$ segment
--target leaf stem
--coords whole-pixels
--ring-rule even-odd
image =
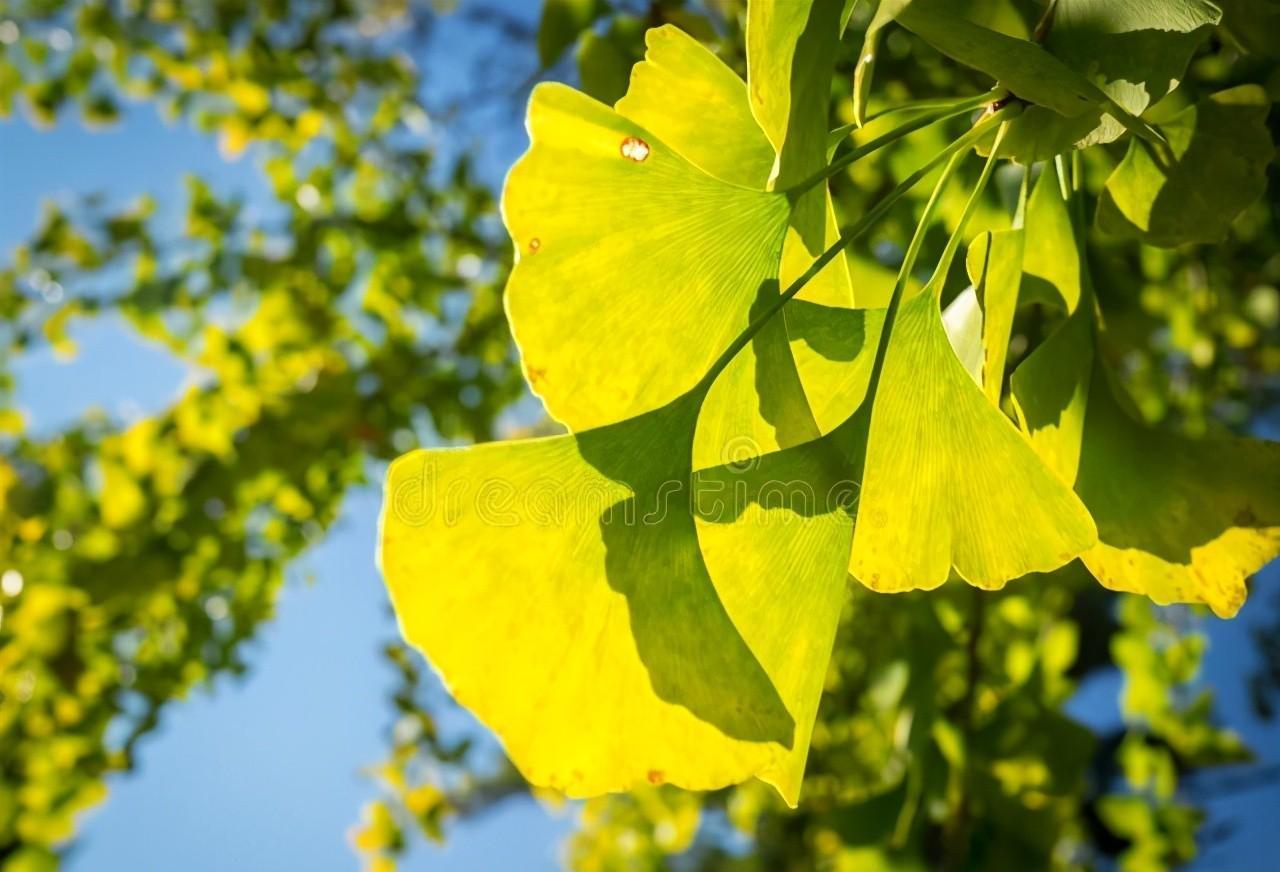
[[[887,108],[871,115],[866,118],[862,127],[866,126],[890,116],[902,114],[948,109],[956,106],[962,100],[938,100],[934,99],[911,102]],[[1004,89],[996,88],[984,95],[989,101],[993,101],[1004,93]],[[838,129],[845,131],[851,131],[860,129],[856,124],[850,123]],[[962,98],[967,102],[970,98]]]
[[[926,233],[940,202],[942,194],[963,153],[957,152],[949,161],[939,179],[920,219],[901,266],[893,289],[878,343],[866,396],[873,399],[878,388],[890,338],[903,297]],[[978,182],[966,204],[961,220],[950,238],[927,286],[936,283],[940,288],[959,243],[960,237],[993,170],[1002,140],[1008,128],[1007,116],[1001,123]],[[870,416],[862,416],[861,427],[869,428]]]
[[[990,103],[1002,92],[997,89],[978,96],[941,105],[941,112],[929,112],[908,121],[863,145],[856,147],[835,159],[826,167],[783,192],[794,202],[814,188],[837,174],[858,160],[922,128],[966,113]]]
[[[861,218],[843,231],[838,239],[818,256],[805,272],[793,281],[768,308],[755,318],[711,366],[700,382],[702,386],[709,385],[724,369],[738,352],[748,344],[765,324],[770,319],[811,280],[850,244],[860,237],[879,221],[890,208],[942,162],[951,159],[944,171],[942,182],[948,178],[959,155],[978,141],[998,121],[1003,121],[1008,117],[1001,114],[1015,110],[1002,108],[985,117],[896,186]],[[921,225],[926,223],[933,202],[932,198]],[[918,250],[917,240],[913,238],[912,245]],[[914,256],[909,249],[908,256],[914,260]]]
[[[934,296],[940,296],[945,279],[955,255],[958,250],[964,232],[991,177],[997,157],[999,147],[1008,128],[1008,122],[1004,121],[998,130],[989,155],[978,181],[970,195],[959,222],[949,238],[929,282],[934,288]]]

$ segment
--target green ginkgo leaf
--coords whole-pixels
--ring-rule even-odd
[[[854,122],[858,127],[866,124],[869,96],[879,47],[880,37],[884,29],[912,0],[880,0],[872,17],[864,33],[864,38],[855,70],[852,93],[852,107]]]
[[[841,0],[800,0],[795,3],[748,3],[747,30],[748,87],[750,108],[776,154],[769,184],[782,189],[798,184],[825,168],[828,162],[828,113],[831,75],[840,40],[852,4]],[[793,307],[782,313],[799,376],[818,428],[825,433],[845,419],[861,398],[840,392],[858,374],[848,372],[843,361],[818,355],[800,332],[806,325],[792,323]],[[797,200],[783,251],[779,277],[784,287],[803,273],[818,254],[838,238],[839,231],[827,186],[822,183]],[[856,304],[846,259],[836,258],[806,284],[799,301],[834,309],[833,318]]]
[[[1096,542],[1095,526],[1078,498],[1043,464],[1011,422],[990,402],[957,358],[943,328],[935,284],[904,303],[892,331],[874,401],[850,567],[855,577],[875,591],[933,589],[947,580],[953,566],[963,579],[978,587],[995,588],[1030,572],[1048,571],[1068,562]]]
[[[816,476],[817,481],[836,479],[861,483],[849,565],[851,573],[866,586],[882,592],[935,587],[945,582],[953,566],[973,585],[994,588],[1029,572],[1053,569],[1071,560],[1097,541],[1093,523],[1077,497],[1040,461],[1011,422],[986,399],[982,389],[957,358],[943,325],[938,296],[950,257],[945,253],[932,283],[898,308],[887,342],[882,338],[883,368],[867,380],[874,392],[847,421],[822,439],[790,449],[795,463],[825,468],[836,458],[843,458],[844,476]],[[920,229],[899,275],[897,295],[905,283],[924,229]],[[977,190],[970,198],[961,227],[974,208],[994,162],[989,160]],[[941,184],[925,210],[924,228],[940,196]],[[738,522],[739,551],[752,524]],[[867,316],[862,331],[865,336],[874,322]]]
[[[1124,109],[1137,116],[1177,86],[1193,53],[1221,18],[1221,9],[1207,0],[1146,0],[1119,3],[1108,0],[1056,0],[1044,42],[1045,48],[1072,68],[1088,76]],[[1101,118],[1098,127],[1077,143],[1078,147],[1113,141],[1125,131],[1114,119]]]
[[[650,29],[645,35],[646,53],[644,62],[633,66],[628,91],[615,107],[617,113],[643,127],[705,173],[729,183],[765,191],[777,156],[772,145],[753,117],[744,82],[700,42],[672,25]],[[673,111],[673,100],[679,101],[679,111]]]
[[[1168,141],[1168,148],[1155,147],[1135,139],[1125,157],[1108,179],[1098,205],[1097,222],[1104,230],[1120,236],[1135,237],[1153,245],[1170,246],[1193,242],[1216,242],[1223,239],[1236,216],[1259,197],[1265,187],[1266,169],[1275,153],[1265,122],[1271,104],[1264,90],[1256,85],[1245,85],[1214,94],[1183,111],[1161,128]]]
[[[1062,195],[1059,177],[1052,165],[1047,166],[1036,183],[1027,205],[1023,289],[1026,299],[1063,307],[1068,317],[1018,368],[1011,380],[1014,390],[1014,406],[1021,426],[1038,454],[1067,483],[1073,482],[1081,448],[1081,436],[1090,383],[1089,364],[1093,356],[1093,312],[1085,289],[1083,264],[1068,205]]]
[[[1094,576],[1108,588],[1142,594],[1161,604],[1199,602],[1207,604],[1219,617],[1233,617],[1247,598],[1246,578],[1280,555],[1280,444],[1240,438],[1191,439],[1142,425],[1116,400],[1114,380],[1098,362],[1094,367],[1076,489],[1097,520],[1100,543],[1081,557]]]
[[[1205,0],[1147,0],[1119,3],[1102,0],[1057,0],[1045,23],[1043,45],[1047,51],[1098,85],[1105,94],[1126,111],[1136,117],[1178,85],[1193,52],[1220,18],[1220,9]],[[1098,108],[1071,118],[1034,106],[1013,124],[1003,152],[1025,163],[1046,160],[1071,149],[1113,141],[1125,131],[1124,125]]]
[[[973,20],[978,11],[940,0],[913,0],[895,11],[897,20],[953,59],[991,75],[1015,95],[1034,104],[1012,124],[1001,153],[1027,164],[1053,157],[1073,147],[1109,141],[1128,128],[1152,142],[1160,138],[1138,115],[1151,103],[1176,85],[1191,53],[1217,19],[1217,9],[1202,0],[1143,0],[1139,3],[1110,3],[1103,0],[1071,0],[1057,3],[1042,26],[1044,44],[992,30]]]
[[[1109,588],[1144,594],[1161,603],[1202,602],[1224,617],[1233,616],[1245,599],[1245,579],[1280,554],[1280,445],[1241,439],[1192,440],[1140,424],[1117,400],[1120,390],[1098,356],[1094,304],[1067,206],[1046,172],[1028,209],[1028,271],[1060,293],[1079,302],[1064,322],[1014,373],[1012,384],[1019,421],[1038,453],[1063,481],[1073,484],[1098,526],[1098,543],[1082,555],[1083,562],[1100,582]]]
[[[1079,116],[1106,103],[1106,95],[1082,75],[1066,65],[1036,43],[1004,34],[972,22],[950,0],[914,0],[897,11],[896,20],[940,51],[961,63],[986,73],[1017,96],[1066,117]]]
[[[1160,603],[1206,603],[1221,617],[1233,617],[1246,598],[1246,578],[1280,555],[1280,445],[1245,439],[1191,439],[1143,425],[1116,399],[1120,392],[1073,316],[1015,372],[1014,390],[1019,410],[1038,410],[1020,415],[1036,446],[1064,480],[1071,482],[1098,524],[1099,543],[1081,556],[1094,577],[1108,588],[1145,595]],[[1077,384],[1083,379],[1086,386],[1069,397],[1056,386],[1062,382]],[[1061,408],[1049,407],[1055,391]],[[1044,435],[1050,425],[1057,433]],[[1070,446],[1069,433],[1078,441]]]

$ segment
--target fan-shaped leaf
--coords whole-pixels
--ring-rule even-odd
[[[1036,450],[1063,480],[1072,483],[1097,523],[1099,543],[1081,556],[1084,564],[1108,588],[1144,594],[1161,603],[1204,602],[1222,616],[1232,616],[1244,601],[1246,577],[1280,554],[1280,445],[1238,439],[1192,440],[1142,425],[1117,402],[1118,389],[1096,352],[1094,307],[1076,235],[1072,232],[1066,205],[1045,173],[1028,209],[1028,273],[1026,281],[1043,280],[1064,297],[1078,296],[1079,304],[1058,329],[1016,371],[1011,382],[1020,423]]]
[[[1127,111],[1137,116],[1177,86],[1192,54],[1221,17],[1221,9],[1206,0],[1141,0],[1119,3],[1108,0],[1057,0],[1044,44],[1047,50],[1076,70],[1088,76]],[[1114,140],[1125,131],[1114,119],[1102,118],[1099,127],[1078,143],[1080,147]]]
[[[1097,218],[1099,225],[1110,233],[1137,238],[1154,245],[1170,246],[1192,242],[1216,242],[1224,238],[1233,219],[1259,196],[1265,187],[1266,168],[1275,154],[1265,122],[1270,102],[1261,86],[1246,85],[1217,93],[1185,110],[1161,128],[1168,139],[1168,149],[1156,148],[1134,139],[1124,159],[1108,179],[1099,203]]]
[[[1065,307],[1068,319],[1024,361],[1012,378],[1015,408],[1022,430],[1027,433],[1037,453],[1066,483],[1073,482],[1080,455],[1082,428],[1090,383],[1089,364],[1093,355],[1093,311],[1085,290],[1080,250],[1066,202],[1062,196],[1058,176],[1052,167],[1045,168],[1028,201],[1023,286],[1028,299]]]
[[[399,459],[389,472],[383,516],[381,564],[405,637],[428,656],[455,697],[501,737],[513,761],[530,781],[580,796],[660,782],[707,790],[758,775],[795,803],[843,595],[848,541],[848,488],[784,523],[765,523],[731,546],[714,535],[700,549],[693,512],[696,505],[709,524],[778,499],[769,479],[743,480],[740,467],[710,469],[694,494],[690,459],[695,423],[707,389],[702,385],[665,407],[627,421],[570,435],[457,450],[418,451]],[[813,469],[782,464],[773,467],[803,483]],[[714,484],[733,480],[728,492]]]
[[[744,81],[703,45],[677,28],[669,25],[649,30],[644,37],[647,49],[644,61],[633,68],[628,92],[615,106],[618,113],[651,131],[657,138],[707,174],[738,186],[766,190],[776,157],[772,144],[753,116]],[[674,100],[679,100],[679,111],[673,111]]]
[[[937,587],[946,580],[952,567],[969,583],[992,589],[1029,572],[1046,571],[1064,564],[1097,541],[1093,523],[1080,501],[1043,465],[1010,421],[990,403],[956,357],[944,331],[934,291],[925,291],[904,303],[890,337],[881,378],[874,398],[863,483],[853,543],[851,572],[873,590],[892,591]]]
[[[1020,98],[1044,107],[1066,117],[1078,116],[1103,104],[1107,98],[1093,84],[1035,43],[1003,34],[971,22],[947,0],[915,0],[898,11],[897,20],[944,54],[963,64],[985,72]]]
[[[553,416],[577,430],[617,421],[664,405],[691,388],[730,341],[744,329],[760,289],[777,274],[780,249],[790,212],[786,197],[727,183],[698,169],[645,127],[562,85],[544,85],[535,90],[530,107],[531,148],[511,171],[504,196],[504,216],[520,255],[507,286],[507,310],[530,382]]]
[[[1108,588],[1148,595],[1158,603],[1204,602],[1220,617],[1232,617],[1246,601],[1246,578],[1280,555],[1280,444],[1233,438],[1193,440],[1139,424],[1116,400],[1111,379],[1098,363],[1094,368],[1076,489],[1097,520],[1100,543],[1082,558],[1097,579]]]

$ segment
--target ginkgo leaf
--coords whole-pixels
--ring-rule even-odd
[[[405,638],[427,655],[455,697],[500,736],[515,765],[532,782],[582,796],[662,782],[693,789],[714,789],[758,774],[794,805],[844,589],[846,545],[819,569],[818,557],[796,563],[817,542],[827,541],[844,504],[797,524],[767,526],[742,546],[734,572],[709,575],[694,524],[690,458],[695,424],[707,387],[700,386],[669,405],[631,420],[566,436],[455,449],[416,451],[396,461],[389,472],[382,521],[381,565]],[[762,481],[754,493],[737,489],[732,496],[751,502],[769,501]]]
[[[747,35],[748,80],[752,112],[779,157],[773,174],[785,184],[798,181],[825,165],[831,73],[845,18],[845,0],[796,0],[784,3],[750,3],[747,12]]]
[[[981,307],[981,351],[980,382],[989,401],[998,406],[1002,391],[1009,343],[1020,294],[1025,241],[1025,229],[1018,227],[1006,230],[988,231],[979,235],[969,247],[966,266],[975,290],[976,298]]]
[[[1083,421],[1090,383],[1089,364],[1093,356],[1093,313],[1086,294],[1080,250],[1066,200],[1062,196],[1058,175],[1051,165],[1040,175],[1027,204],[1023,287],[1028,299],[1062,306],[1068,313],[1066,321],[1032,352],[1013,375],[1014,405],[1020,424],[1038,454],[1067,484],[1073,482],[1080,455]]]
[[[1240,438],[1191,439],[1140,424],[1117,402],[1112,378],[1096,363],[1085,422],[1082,453],[1076,488],[1098,523],[1099,544],[1081,557],[1092,573],[1107,588],[1147,595],[1159,604],[1205,602],[1219,617],[1233,617],[1246,600],[1246,579],[1280,555],[1280,444]]]
[[[935,588],[945,582],[953,566],[960,576],[977,587],[996,588],[1027,573],[1057,568],[1097,542],[1094,524],[1078,498],[1042,463],[1016,428],[985,396],[954,354],[942,324],[935,290],[931,288],[904,302],[890,336],[881,377],[875,392],[850,568],[855,577],[873,590],[894,591]]]
[[[1073,485],[1098,525],[1098,543],[1082,555],[1083,562],[1100,582],[1109,588],[1147,595],[1159,603],[1204,602],[1223,617],[1233,616],[1245,599],[1245,578],[1280,554],[1280,445],[1241,439],[1193,440],[1140,424],[1116,399],[1118,389],[1098,355],[1094,306],[1077,238],[1051,171],[1046,171],[1027,209],[1027,268],[1056,295],[1078,301],[1066,320],[1013,374],[1012,387],[1020,424],[1036,450],[1062,480]]]
[[[690,389],[730,341],[745,328],[760,289],[776,275],[790,210],[786,197],[725,182],[696,167],[643,126],[560,84],[535,88],[528,115],[532,146],[510,172],[504,194],[504,217],[519,254],[506,289],[506,308],[530,383],[554,417],[576,430],[621,420],[664,405]]]
[[[748,3],[747,24],[748,86],[751,110],[777,155],[769,183],[778,190],[797,184],[828,166],[828,114],[831,73],[850,6],[845,0],[802,0],[790,3]],[[791,322],[793,308],[782,313],[799,376],[819,430],[826,432],[843,420],[856,405],[856,399],[836,393],[852,376],[840,362],[815,354]],[[780,282],[785,286],[802,274],[822,251],[840,236],[827,185],[822,183],[796,200],[780,267]],[[856,305],[847,260],[843,257],[833,259],[800,293],[800,300],[839,310]]]
[[[1114,379],[1097,358],[1092,339],[1083,339],[1075,316],[1017,370],[1012,384],[1019,409],[1041,410],[1020,416],[1037,449],[1064,479],[1072,483],[1097,523],[1099,542],[1081,557],[1094,576],[1107,588],[1146,595],[1161,604],[1205,602],[1221,617],[1233,617],[1245,600],[1247,578],[1280,554],[1280,445],[1245,439],[1191,439],[1143,425],[1117,402]],[[1083,381],[1086,388],[1068,397],[1054,383]],[[1042,430],[1053,420],[1057,435],[1046,439]],[[1050,407],[1056,395],[1058,409]]]
[[[1233,219],[1260,196],[1265,187],[1266,168],[1275,154],[1265,122],[1271,104],[1264,90],[1256,85],[1245,85],[1212,95],[1183,111],[1161,128],[1168,141],[1168,149],[1156,148],[1144,142],[1133,140],[1125,157],[1108,178],[1098,205],[1097,222],[1106,231],[1120,236],[1135,237],[1153,245],[1170,246],[1192,242],[1216,242],[1224,238]]]
[[[650,29],[644,37],[647,49],[644,61],[633,66],[629,88],[615,108],[618,113],[645,128],[665,144],[709,175],[733,184],[765,191],[776,159],[773,146],[753,116],[744,81],[697,40],[672,25]],[[672,111],[673,99],[679,99],[680,111]]]
[[[971,22],[948,0],[914,0],[897,11],[896,20],[943,53],[963,64],[985,72],[1018,97],[1067,117],[1077,116],[1106,103],[1106,95],[1082,75],[1064,64],[1036,43],[1007,35]]]
[[[1108,0],[1056,0],[1044,43],[1045,48],[1072,68],[1088,76],[1129,113],[1139,115],[1177,86],[1194,51],[1221,18],[1221,9],[1207,0],[1146,0],[1118,3]],[[1077,147],[1113,141],[1125,131],[1114,119],[1102,118],[1094,131],[1077,142]]]
[[[806,389],[810,409],[822,432],[830,432],[858,408],[868,388],[875,351],[884,322],[885,309],[848,308],[822,305],[801,299],[789,301],[783,312],[794,358]]]
[[[864,38],[855,69],[852,93],[852,107],[854,122],[858,127],[866,124],[869,95],[874,73],[881,33],[884,29],[911,0],[880,0],[872,17],[864,33]]]
[[[853,528],[852,513],[862,455],[861,429],[854,418],[822,439],[696,473],[694,482],[696,527],[700,550],[727,611],[779,688],[799,726],[790,755],[761,772],[760,777],[776,786],[785,799],[797,796],[839,616],[847,594],[847,565]]]
[[[1088,77],[1114,102],[1135,117],[1176,87],[1194,50],[1205,38],[1222,13],[1208,0],[1147,0],[1119,3],[1104,0],[1057,0],[1044,28],[1044,48],[1072,69]],[[1002,153],[1029,165],[1072,149],[1115,140],[1126,128],[1099,107],[1071,118],[1034,106],[1012,124]]]

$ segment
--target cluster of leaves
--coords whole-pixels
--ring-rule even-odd
[[[185,213],[92,201],[53,209],[0,275],[0,735],[0,869],[48,869],[73,833],[76,812],[104,796],[103,777],[132,766],[139,741],[173,703],[216,675],[252,668],[245,644],[271,617],[288,562],[327,530],[345,494],[377,463],[421,442],[490,439],[494,416],[519,388],[499,299],[511,257],[489,193],[465,167],[444,168],[422,144],[424,81],[404,52],[423,45],[433,16],[417,3],[62,3],[16,0],[0,10],[0,105],[40,123],[111,120],[126,99],[147,100],[261,162],[276,200],[265,216],[192,179]],[[702,795],[653,785],[587,802],[566,859],[577,869],[928,868],[950,863],[1081,866],[1121,854],[1133,868],[1163,868],[1190,855],[1199,818],[1185,773],[1243,756],[1193,681],[1203,644],[1195,615],[1127,599],[1115,624],[1111,599],[1075,565],[988,596],[951,584],[934,593],[882,597],[840,581],[837,629],[798,809],[790,809],[758,781]],[[1157,250],[1090,233],[1087,258],[1121,374],[1147,420],[1165,419],[1191,434],[1242,422],[1274,397],[1280,275],[1276,216],[1253,205],[1222,244]],[[890,128],[886,108],[990,87],[990,78],[949,61],[905,28],[881,27],[873,88],[854,90],[872,10],[859,5],[841,42],[812,44],[779,61],[785,79],[795,57],[829,65],[791,100],[804,131],[771,114],[761,141],[751,110],[726,117],[712,99],[685,109],[706,121],[686,157],[724,169],[742,158],[740,183],[763,190],[789,137],[826,139],[828,123],[866,122],[840,132],[860,146]],[[388,757],[372,769],[381,793],[353,838],[373,866],[390,866],[415,831],[440,839],[451,820],[528,789],[516,772],[437,729],[442,699],[415,655],[397,643],[386,651],[399,677]],[[201,374],[173,408],[135,422],[96,413],[60,432],[28,434],[10,395],[12,360],[48,345],[72,355],[75,323],[102,318],[166,347]],[[715,49],[734,72],[747,74],[748,12],[741,2],[549,3],[539,41],[543,63],[558,75],[573,56],[585,91],[609,104],[623,97],[649,28],[671,23]],[[928,199],[913,189],[785,310],[801,375],[836,378],[861,347],[875,340],[840,294],[857,288],[859,308],[886,304],[897,265]],[[1267,5],[1235,0],[1181,87],[1145,117],[1158,123],[1206,94],[1270,76]],[[935,125],[832,176],[833,227],[862,216],[947,141]],[[1115,664],[1126,674],[1125,730],[1093,737],[1061,712],[1076,683]],[[651,144],[693,141],[662,125],[689,81],[655,76],[641,111]],[[1006,370],[1040,344],[1060,316],[1036,303],[1015,311]],[[972,3],[980,25],[1029,39],[1042,11],[1030,2]],[[1019,178],[1000,169],[971,223],[1005,229]],[[601,227],[655,230],[635,243],[642,260],[668,247],[651,216],[624,202]],[[782,281],[800,275],[831,236],[789,229]],[[1080,152],[1090,197],[1122,156],[1123,141]],[[948,230],[957,226],[966,200],[952,185],[937,210]],[[593,306],[618,294],[627,271],[614,266]],[[673,361],[710,344],[697,324]],[[930,231],[920,256],[936,259],[946,235]],[[701,656],[678,649],[655,673],[669,679],[680,659]],[[729,80],[686,42],[681,43],[723,87]],[[804,178],[806,166],[782,166],[781,188]],[[840,402],[813,410],[819,422],[839,421]],[[943,290],[948,301],[966,284],[958,266]],[[673,339],[617,363],[625,370]],[[544,231],[539,253],[556,252]],[[654,299],[680,298],[665,285]]]
[[[5,573],[0,633],[0,868],[48,869],[73,831],[77,812],[105,796],[104,776],[133,766],[137,741],[157,724],[165,707],[219,674],[246,670],[245,643],[272,617],[288,562],[326,533],[349,489],[368,480],[370,465],[427,440],[491,438],[494,417],[518,391],[499,295],[509,256],[492,195],[465,163],[442,168],[410,125],[426,112],[407,58],[364,48],[373,28],[413,36],[416,25],[404,10],[335,4],[201,4],[198,16],[169,3],[133,5],[31,3],[0,25],[3,76],[18,80],[23,108],[43,120],[61,119],[73,104],[102,105],[96,94],[148,98],[192,123],[218,131],[228,155],[254,141],[271,201],[252,210],[191,178],[185,208],[159,215],[146,197],[124,206],[95,199],[46,208],[39,227],[0,273],[3,438],[0,442],[0,570]],[[73,355],[76,323],[103,320],[164,347],[197,375],[172,408],[134,421],[95,411],[61,432],[28,434],[12,396],[11,361],[42,346]]]
[[[518,256],[506,304],[530,386],[572,434],[400,458],[388,473],[382,565],[407,638],[434,662],[454,696],[500,736],[518,769],[532,782],[582,797],[616,790],[639,792],[638,800],[593,800],[581,841],[583,869],[693,849],[688,801],[653,793],[652,784],[713,789],[754,775],[798,801],[811,738],[870,699],[868,687],[813,728],[847,591],[846,576],[880,592],[939,588],[951,576],[998,591],[1010,580],[1029,578],[995,601],[1032,617],[1018,627],[1032,633],[1008,709],[1001,709],[1001,673],[982,655],[979,619],[938,646],[947,656],[969,648],[969,679],[950,697],[929,681],[931,701],[944,715],[913,718],[896,736],[915,783],[878,757],[871,774],[889,823],[868,838],[804,834],[833,855],[851,843],[894,861],[936,862],[939,841],[953,864],[1089,863],[1098,831],[1131,845],[1134,869],[1187,858],[1192,815],[1172,801],[1174,760],[1192,767],[1240,760],[1238,742],[1207,725],[1204,700],[1183,710],[1168,690],[1192,681],[1197,661],[1182,642],[1152,646],[1164,626],[1130,606],[1113,658],[1132,675],[1127,711],[1135,725],[1114,758],[1122,765],[1131,793],[1085,797],[1081,781],[1091,750],[1063,714],[1073,644],[1042,637],[1052,627],[1054,605],[1026,606],[1025,587],[1066,584],[1074,566],[1113,590],[1134,591],[1161,603],[1202,603],[1233,616],[1245,599],[1246,578],[1280,552],[1280,450],[1240,438],[1195,439],[1149,426],[1114,369],[1128,351],[1108,301],[1130,288],[1102,280],[1126,273],[1115,264],[1157,248],[1216,241],[1259,197],[1272,156],[1266,92],[1255,84],[1203,95],[1169,92],[1222,12],[1210,3],[1159,2],[1126,9],[1080,1],[1051,4],[1030,18],[1018,3],[958,11],[950,3],[883,2],[867,24],[848,98],[854,128],[828,133],[833,71],[853,3],[749,4],[745,13],[747,83],[685,32],[667,25],[646,33],[647,53],[613,108],[559,86],[535,89],[529,111],[530,151],[510,173],[503,205]],[[886,25],[895,20],[938,52],[997,82],[986,120],[881,199],[847,208],[837,172],[872,148],[970,108],[964,99],[876,114],[869,83]],[[970,197],[946,193],[952,159],[923,204],[904,195],[928,170],[975,143],[991,156]],[[910,242],[895,275],[848,244],[905,218]],[[738,787],[726,807],[731,817],[763,837],[761,858],[778,843],[756,818],[735,816],[756,787]],[[1028,168],[1004,173],[1012,196],[995,203],[983,187],[1001,157]],[[1266,348],[1259,331],[1211,312],[1241,349]],[[885,691],[895,714],[918,711],[903,687]],[[548,4],[543,30],[562,27],[565,4]],[[974,225],[966,263],[969,288],[953,254]],[[859,146],[830,165],[830,150],[850,134]],[[705,845],[708,869],[725,862],[723,843]],[[937,268],[917,275],[921,251],[937,251]],[[601,5],[572,4],[585,28]],[[883,606],[918,620],[928,606]],[[911,681],[931,676],[927,664],[909,663]],[[645,832],[650,841],[618,840],[618,831]],[[613,30],[589,30],[580,50]],[[835,175],[835,203],[820,182]]]

